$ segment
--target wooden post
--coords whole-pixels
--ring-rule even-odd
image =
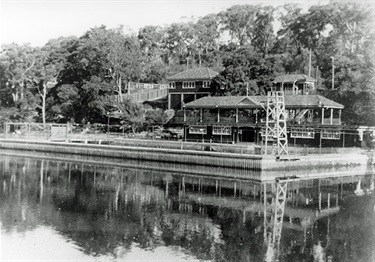
[[[238,115],[239,111],[237,107],[236,109],[235,122],[238,123],[238,117],[239,119]]]
[[[320,131],[319,147],[320,153],[321,155],[322,143],[322,135],[323,131],[321,130]]]
[[[332,126],[333,122],[333,108],[331,108],[330,111],[330,123]]]
[[[184,194],[185,192],[185,178],[183,175],[182,180],[182,188]]]
[[[308,72],[308,76],[311,77],[311,67],[312,53],[311,49],[310,47],[309,54],[309,63]]]
[[[263,195],[264,203],[268,202],[267,201],[267,197],[266,194],[267,190],[267,186],[265,182],[264,184],[264,188]]]
[[[323,126],[324,122],[324,108],[322,108],[322,118],[321,123]]]
[[[167,198],[169,193],[168,189],[169,191],[169,182],[167,179],[166,184],[165,188],[166,186],[165,190],[165,198]]]
[[[218,109],[217,114],[217,121],[219,124],[220,120],[220,108],[216,108]]]
[[[186,121],[186,109],[184,105],[183,110],[184,117],[183,120],[185,124]]]
[[[236,197],[236,190],[237,192],[236,186],[236,182],[234,182],[234,197]]]
[[[69,167],[68,176],[68,182],[70,185],[71,177],[71,165],[73,164],[69,163]]]
[[[204,121],[203,120],[203,110],[204,109],[200,108],[200,122]]]
[[[341,125],[341,117],[342,111],[343,110],[339,109],[339,121],[338,119],[339,125]]]
[[[327,207],[330,208],[330,193],[328,193]]]
[[[342,132],[343,136],[343,149],[345,146],[345,131]]]
[[[253,199],[255,199],[256,195],[256,186],[254,183],[253,190]]]
[[[320,191],[319,196],[319,213],[321,211],[321,207],[322,195]]]

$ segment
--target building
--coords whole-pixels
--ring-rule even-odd
[[[168,109],[182,109],[183,105],[202,97],[208,96],[214,92],[214,88],[212,84],[212,79],[218,75],[218,73],[206,67],[195,68],[186,70],[169,77],[167,79],[169,83],[168,104]]]
[[[184,126],[186,140],[194,140],[231,143],[246,142],[261,143],[266,121],[266,108],[267,96],[257,96],[206,96],[182,105],[182,110],[176,111],[172,124]],[[270,91],[283,90],[285,97],[285,108],[287,115],[287,127],[289,144],[329,147],[334,146],[359,146],[360,142],[356,129],[342,126],[341,116],[344,106],[316,93],[315,79],[304,75],[287,75],[277,77]]]
[[[304,74],[286,74],[288,75],[283,75],[277,76],[273,82],[274,86],[277,90],[284,91],[285,96],[286,95],[295,95],[299,94],[302,95],[317,94],[316,85],[316,81],[315,79]]]

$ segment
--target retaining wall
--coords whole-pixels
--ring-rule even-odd
[[[249,170],[274,171],[286,174],[292,171],[297,172],[301,170],[312,172],[319,169],[326,168],[365,166],[374,164],[370,160],[374,159],[365,154],[359,153],[322,155],[294,156],[279,161],[273,156],[243,154],[216,152],[187,150],[144,147],[120,146],[90,144],[57,142],[42,142],[19,140],[0,140],[0,149],[28,150],[64,154],[69,154],[93,156],[111,158],[129,159],[143,161],[152,161],[192,165],[197,165],[224,168],[231,168]]]

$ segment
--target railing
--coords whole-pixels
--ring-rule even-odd
[[[331,119],[329,118],[324,118],[323,121],[323,124],[322,121],[321,117],[320,119],[318,118],[314,118],[312,122],[316,124],[330,125],[341,125],[341,119],[337,118],[333,118],[332,120],[332,124],[331,123]]]
[[[222,123],[235,124],[236,122],[236,117],[234,116],[227,117],[221,116],[219,116],[219,122],[218,121],[218,117],[216,116],[203,114],[202,118],[202,122],[206,123]],[[188,123],[195,122],[193,123],[201,122],[200,120],[200,116],[199,115],[193,116],[186,116],[184,122],[184,118],[183,114],[179,113],[173,117],[173,123],[182,123],[186,122]],[[255,117],[242,116],[238,116],[238,123],[248,124],[249,123],[255,123]]]
[[[120,102],[122,97],[122,99],[125,99],[130,98],[134,101],[137,102],[141,102],[159,99],[168,95],[168,89],[147,89],[131,94],[126,94],[109,96],[106,98],[107,102],[113,103],[116,102]]]
[[[216,123],[217,121],[217,116],[211,116],[203,115],[202,122],[209,123]]]
[[[221,123],[235,123],[236,121],[235,117],[224,117],[220,116],[219,121]]]
[[[133,99],[133,100],[137,102],[141,102],[158,99],[163,97],[167,96],[168,92],[168,89],[159,89],[161,90],[156,89],[152,89],[150,90],[145,90],[142,92],[135,93],[130,95],[126,94],[122,95],[122,97],[129,97]]]

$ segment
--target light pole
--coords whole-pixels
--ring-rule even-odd
[[[334,90],[334,73],[335,69],[334,62],[334,57],[333,56],[331,57],[332,61],[332,90]]]

